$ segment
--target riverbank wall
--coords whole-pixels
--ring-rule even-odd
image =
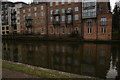
[[[52,36],[47,36],[33,35],[4,35],[3,37],[2,35],[2,40],[9,40],[20,41],[24,41],[22,42],[27,41],[27,42],[30,41],[34,42],[35,40],[35,42],[44,41],[53,41],[56,42],[54,41],[64,42],[62,41],[67,42],[81,42],[94,43],[120,43],[120,40],[86,40],[79,37],[60,37],[56,36],[58,37]]]

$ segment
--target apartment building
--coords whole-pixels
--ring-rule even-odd
[[[109,40],[111,39],[112,25],[112,15],[110,11],[110,4],[109,0],[107,1],[109,2],[97,2],[97,0],[92,0],[92,3],[91,0],[86,0],[81,2],[77,2],[80,0],[74,0],[74,3],[73,0],[68,0],[68,2],[49,2],[47,6],[48,6],[48,34],[51,35],[60,36],[73,35],[73,34],[85,39],[102,39]]]
[[[10,16],[8,15],[10,15],[8,11],[8,7],[11,7],[15,5],[11,2],[2,2],[1,9],[2,7],[1,15],[1,19],[2,23],[1,34],[0,32],[1,35],[8,34],[9,34],[9,31],[10,27],[9,22]]]
[[[91,0],[87,0],[80,2],[78,1],[80,0],[62,0],[61,2],[55,1],[57,2],[32,2],[34,3],[27,5],[29,6],[24,6],[27,4],[21,3],[17,3],[13,5],[11,6],[13,7],[9,7],[10,13],[8,14],[9,16],[7,17],[11,17],[9,21],[11,26],[10,31],[9,30],[1,33],[6,34],[10,32],[17,33],[28,33],[32,34],[32,33],[36,34],[40,34],[52,36],[76,36],[85,39],[95,39],[106,40],[110,40],[112,37],[112,16],[110,8],[110,4],[109,0],[107,1],[109,2],[97,2],[97,0],[92,0],[92,3]],[[6,29],[8,29],[8,25],[7,27]],[[5,28],[3,28],[4,31]],[[25,5],[20,5],[23,4]],[[12,2],[11,4],[13,4]]]
[[[82,17],[81,19],[82,13],[81,15],[82,9],[82,3],[81,3],[76,0],[76,2],[49,2],[48,5],[48,34],[51,35],[59,36],[63,36],[66,35],[64,36],[71,34],[79,34],[81,37],[82,32],[81,34],[81,21]]]
[[[20,28],[19,30],[20,26],[20,8],[27,5],[26,3],[21,2],[17,2],[15,3],[6,1],[1,3],[3,4],[1,5],[2,7],[2,12],[1,16],[2,22],[2,29],[1,34],[4,35],[16,33],[20,33]]]
[[[10,29],[11,33],[15,34],[16,33],[20,33],[20,8],[27,6],[27,4],[22,2],[15,2],[14,5],[14,7],[9,7],[8,9],[10,13],[11,11],[11,14],[9,16],[12,18],[9,20],[11,27],[11,31]]]
[[[106,40],[110,40],[112,37],[112,15],[110,11],[111,11],[110,8],[110,3],[109,1],[107,2],[82,2],[82,18],[83,34],[83,38],[86,39],[93,39]]]
[[[21,8],[20,11],[21,15],[20,13],[20,19],[21,29],[21,33],[29,33],[32,34],[30,33],[39,34],[44,34],[42,35],[47,34],[47,16],[46,18],[47,14],[46,7],[47,9],[46,3],[43,2],[43,3],[29,5],[29,6]]]

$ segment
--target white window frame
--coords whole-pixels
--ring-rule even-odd
[[[79,11],[79,7],[75,7],[75,11]]]
[[[79,20],[79,15],[77,14],[74,15],[75,20]]]

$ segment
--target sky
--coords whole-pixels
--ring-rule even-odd
[[[120,0],[110,0],[110,2],[113,10],[115,3],[115,2],[120,1]],[[28,3],[34,0],[8,0],[14,2],[18,1],[22,1]]]

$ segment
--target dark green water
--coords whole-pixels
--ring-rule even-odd
[[[120,77],[120,45],[118,44],[101,44],[85,43],[59,42],[43,42],[35,43],[29,42],[27,43],[23,42],[3,41],[2,49],[3,55],[3,59],[5,60],[27,64],[36,66],[41,67],[57,70],[71,73],[83,75],[96,77],[104,79],[107,78],[116,78]]]

